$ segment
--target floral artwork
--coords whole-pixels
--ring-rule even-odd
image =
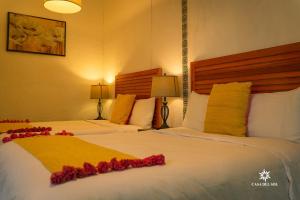
[[[25,15],[8,12],[8,29],[7,50],[10,51],[27,52],[45,54],[54,55],[65,56],[66,46],[66,40],[65,42],[66,34],[66,22]]]

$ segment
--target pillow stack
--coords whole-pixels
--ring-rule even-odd
[[[103,110],[103,114],[104,118],[109,120],[110,122],[118,124],[129,124],[138,126],[144,129],[149,129],[152,127],[152,123],[154,114],[155,106],[155,97],[152,98],[135,100],[136,95],[123,94],[119,94],[116,99],[108,102],[104,105]]]
[[[216,84],[214,85],[210,95],[204,95],[193,92],[192,93],[189,100],[187,112],[183,124],[184,127],[186,127],[209,133],[214,133],[238,136],[246,136],[265,137],[273,137],[286,139],[296,141],[300,141],[300,87],[294,90],[283,92],[255,94],[251,95],[251,82],[241,83],[234,83],[222,84]]]

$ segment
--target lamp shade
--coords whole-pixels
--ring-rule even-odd
[[[179,89],[177,76],[156,76],[152,77],[152,83],[151,96],[154,97],[179,97]]]
[[[92,85],[91,87],[90,98],[93,99],[108,99],[109,97],[109,86],[107,85]]]
[[[44,7],[49,10],[54,12],[61,13],[70,14],[78,12],[81,10],[81,0],[45,0],[44,3]]]

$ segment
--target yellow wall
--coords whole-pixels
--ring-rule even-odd
[[[97,83],[100,79],[102,75],[102,28],[99,23],[102,21],[101,5],[101,0],[91,0],[83,1],[83,10],[77,14],[67,15],[58,14],[47,11],[43,6],[43,0],[0,0],[0,88],[0,118],[21,119],[28,118],[32,120],[56,120],[79,119],[90,119],[96,117],[96,100],[89,100],[89,85]],[[66,57],[10,52],[6,52],[6,20],[8,11],[54,19],[67,21],[67,46]]]
[[[103,8],[104,10],[104,66],[103,70],[106,78],[111,79],[115,74],[132,72],[159,67],[162,67],[164,72],[175,75],[181,75],[181,0],[105,0]],[[175,99],[170,99],[170,112],[169,123],[172,125],[180,125],[182,120],[182,101],[179,97]]]
[[[254,0],[248,1],[244,0],[188,0],[188,14],[189,62],[204,59],[275,46],[299,41],[300,35],[299,23],[300,19],[300,0]],[[104,72],[108,78],[113,74],[137,71],[159,66],[163,68],[166,73],[179,75],[182,73],[181,64],[181,0],[105,0],[104,9]],[[175,101],[171,101],[171,112],[170,121],[171,125],[176,126],[181,125],[182,113],[182,100],[178,99]]]
[[[300,0],[221,0],[189,0],[189,52],[191,61],[198,60],[243,52],[291,43],[300,42],[300,30],[299,26],[300,16]]]

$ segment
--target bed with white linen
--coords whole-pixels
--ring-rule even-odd
[[[125,135],[121,133],[98,135],[88,135],[76,136],[86,141],[128,153],[138,157],[144,157],[149,155],[163,153],[166,157],[166,165],[146,168],[132,169],[126,171],[109,173],[82,179],[51,187],[49,179],[50,174],[43,165],[30,154],[12,142],[4,145],[0,148],[0,199],[7,200],[13,199],[20,200],[38,200],[67,199],[71,200],[96,199],[115,199],[196,199],[275,199],[300,199],[300,155],[300,145],[286,140],[259,138],[245,138],[207,134],[185,128],[176,128],[157,132],[147,131],[142,133],[132,132]],[[252,185],[260,182],[259,173],[264,169],[271,172],[271,181],[279,185],[271,187],[261,187]]]
[[[130,73],[120,74],[115,77],[115,95],[122,94],[132,94],[136,95],[136,99],[128,124],[118,124],[110,122],[112,110],[113,110],[115,100],[111,100],[106,103],[103,108],[103,116],[108,120],[84,120],[62,121],[31,122],[30,125],[36,127],[51,127],[53,133],[60,132],[64,130],[71,132],[76,135],[93,134],[103,134],[120,132],[137,131],[140,129],[160,128],[160,99],[151,98],[151,92],[152,78],[153,76],[162,75],[162,68],[155,68],[153,69]]]

